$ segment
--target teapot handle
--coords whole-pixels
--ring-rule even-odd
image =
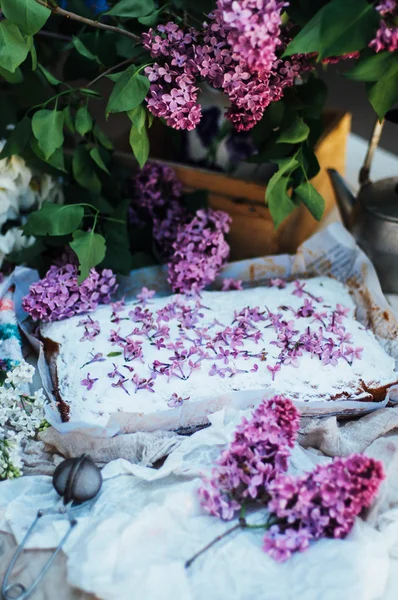
[[[359,174],[359,182],[361,187],[371,182],[370,181],[370,169],[373,159],[375,151],[379,143],[385,120],[379,121],[377,118],[368,147],[364,162]]]

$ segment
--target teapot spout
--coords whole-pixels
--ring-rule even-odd
[[[352,219],[352,215],[353,209],[356,203],[356,199],[343,178],[335,169],[328,169],[328,173],[332,183],[336,196],[337,203],[344,224],[347,229],[351,229]]]

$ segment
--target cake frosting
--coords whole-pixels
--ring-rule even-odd
[[[70,407],[69,420],[101,425],[106,424],[113,413],[129,413],[145,415],[172,413],[184,405],[205,404],[211,398],[236,391],[273,389],[299,402],[330,401],[341,398],[357,400],[380,400],[385,394],[386,388],[395,382],[394,361],[381,347],[371,332],[355,319],[355,306],[347,288],[333,278],[320,277],[288,283],[274,279],[270,286],[238,291],[218,292],[202,292],[200,297],[190,298],[180,295],[157,298],[154,293],[144,288],[135,301],[102,306],[92,313],[41,326],[41,335],[46,346],[51,348],[52,376],[59,398]],[[203,411],[199,411],[197,419],[203,421]]]

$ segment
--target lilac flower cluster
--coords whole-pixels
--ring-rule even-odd
[[[174,23],[171,22],[165,25],[158,25],[156,34],[153,30],[143,34],[142,38],[144,47],[150,51],[153,58],[168,58],[162,65],[156,64],[146,67],[145,72],[151,84],[149,96],[147,100],[148,108],[154,115],[165,119],[167,124],[173,128],[190,130],[194,129],[201,119],[201,108],[197,101],[197,94],[198,90],[192,67],[193,46],[197,41],[197,32],[192,28],[186,33]]]
[[[276,51],[280,43],[281,12],[289,3],[282,0],[266,0],[262,2],[255,0],[242,0],[238,2],[234,0],[218,0],[217,5],[221,18],[230,28],[228,35],[228,41],[234,55],[239,55],[244,59],[251,70],[267,74],[272,70],[276,57]]]
[[[51,266],[45,277],[30,286],[29,293],[22,300],[23,309],[29,314],[34,321],[55,321],[96,310],[99,304],[110,304],[111,296],[117,289],[116,277],[111,270],[105,269],[100,272],[92,268],[89,275],[81,284],[78,284],[78,266],[68,263],[61,266]]]
[[[156,31],[151,30],[143,35],[143,44],[152,57],[162,61],[146,68],[146,74],[152,83],[147,101],[149,110],[157,116],[163,116],[172,127],[179,129],[192,129],[199,123],[201,116],[197,100],[196,78],[200,78],[216,89],[224,90],[231,104],[225,115],[234,125],[238,131],[249,130],[261,119],[267,106],[282,97],[285,88],[293,85],[302,72],[311,68],[310,58],[298,55],[285,61],[278,58],[288,42],[287,34],[281,35],[281,12],[286,3],[279,0],[267,0],[260,3],[255,0],[243,0],[239,2],[228,0],[218,0],[218,7],[203,25],[201,30],[190,30],[186,32],[173,23],[158,26]]]
[[[135,175],[133,198],[129,210],[129,221],[134,226],[140,226],[148,224],[152,227],[154,240],[156,244],[156,249],[162,259],[167,260],[172,253],[178,227],[187,220],[187,213],[180,200],[182,193],[182,185],[172,168],[158,163],[148,163]]]
[[[168,280],[174,292],[185,293],[198,292],[213,281],[228,258],[229,248],[224,236],[228,233],[231,219],[225,212],[210,209],[206,210],[198,210],[194,218],[186,225],[179,228],[176,241],[173,245],[174,253],[168,265]]]
[[[269,484],[268,491],[271,497],[268,508],[277,519],[277,524],[271,526],[264,539],[264,550],[277,561],[286,561],[295,551],[303,551],[308,548],[310,541],[324,537],[333,538],[344,538],[351,530],[357,517],[365,509],[370,507],[385,476],[380,462],[366,456],[357,454],[346,458],[337,458],[330,464],[317,466],[312,472],[301,477],[293,477],[282,473]]]
[[[269,400],[264,402],[254,411],[250,420],[244,419],[235,431],[233,439],[229,446],[221,455],[209,481],[199,491],[202,503],[206,511],[213,515],[230,520],[245,501],[252,500],[263,503],[268,499],[268,488],[277,475],[287,470],[290,450],[294,445],[299,426],[299,414],[290,400],[281,396],[276,396]]]
[[[380,25],[375,38],[370,42],[369,46],[376,52],[384,51],[395,52],[398,48],[398,28],[397,24],[398,10],[398,4],[397,0],[380,0],[376,6],[376,10],[380,13],[381,17]]]

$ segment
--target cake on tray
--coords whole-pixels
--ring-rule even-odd
[[[229,394],[272,389],[298,402],[333,401],[339,399],[378,401],[384,399],[387,389],[398,380],[393,360],[381,347],[373,334],[355,319],[355,305],[346,287],[335,279],[319,277],[288,282],[273,280],[270,286],[239,291],[217,292],[202,292],[200,297],[171,296],[158,298],[145,288],[135,301],[102,306],[92,313],[42,325],[41,332],[58,407],[64,419],[104,427],[112,415],[131,414],[133,423],[124,430],[139,429],[140,418],[147,425],[150,418],[171,429],[180,422],[181,411],[186,411],[189,426],[202,424],[215,407],[214,398]]]

